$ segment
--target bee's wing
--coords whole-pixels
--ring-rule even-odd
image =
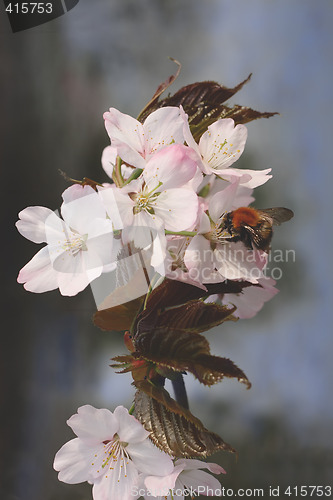
[[[267,218],[271,219],[271,223],[274,225],[278,225],[291,219],[294,215],[293,211],[289,209],[282,207],[274,207],[276,208],[271,208],[258,210],[263,217],[267,216]]]
[[[259,248],[266,247],[267,239],[263,237],[261,233],[257,230],[250,226],[246,225],[242,226],[250,236],[252,241],[258,249]]]

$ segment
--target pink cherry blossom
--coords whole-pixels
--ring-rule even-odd
[[[180,108],[176,107],[163,107],[150,114],[142,124],[131,116],[122,113],[115,108],[111,108],[108,112],[104,113],[105,125],[106,129],[111,140],[111,145],[116,148],[118,154],[124,162],[136,168],[145,168],[147,161],[157,152],[166,146],[174,143],[179,144],[183,144],[184,140],[183,133],[183,121]]]
[[[115,229],[122,229],[122,237],[124,243],[134,242],[135,246],[142,248],[147,246],[146,231],[142,228],[151,228],[161,241],[162,248],[165,248],[166,242],[164,234],[165,230],[177,232],[185,230],[193,226],[197,218],[198,202],[198,197],[188,184],[197,173],[197,164],[190,158],[189,149],[185,146],[176,144],[167,147],[154,154],[148,162],[140,178],[121,188],[112,187],[106,188],[99,188],[99,193]]]
[[[235,204],[239,183],[239,179],[223,190],[218,192],[210,198],[208,213],[201,211],[197,235],[193,237],[186,250],[184,257],[184,261],[191,278],[204,284],[221,282],[227,279],[234,280],[246,280],[252,283],[257,283],[259,278],[263,277],[262,265],[258,266],[258,256],[256,250],[247,249],[242,242],[229,242],[230,234],[223,230],[223,217],[225,213],[230,211]]]
[[[235,312],[233,316],[243,319],[253,318],[262,308],[265,302],[269,301],[277,294],[279,290],[275,288],[276,281],[269,277],[263,277],[258,280],[258,286],[253,286],[245,288],[240,294],[224,294],[222,297],[222,304],[227,305],[234,304],[237,308]]]
[[[206,469],[215,474],[225,474],[225,470],[217,464],[213,463],[207,463],[194,459],[180,459],[176,460],[174,470],[168,475],[161,477],[160,475],[148,476],[143,475],[140,483],[144,490],[139,493],[143,493],[145,488],[147,492],[143,495],[146,500],[152,497],[162,500],[167,499],[180,500],[184,500],[184,493],[189,492],[191,497],[201,494],[207,496],[221,496],[221,484],[215,477],[200,469]]]

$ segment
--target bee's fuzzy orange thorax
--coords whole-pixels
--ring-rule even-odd
[[[231,212],[232,222],[235,229],[240,229],[243,225],[247,225],[253,227],[254,227],[259,223],[260,217],[259,213],[254,208],[248,207],[241,207]]]

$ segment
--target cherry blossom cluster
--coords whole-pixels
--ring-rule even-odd
[[[180,459],[173,461],[171,457],[153,445],[148,438],[149,434],[135,417],[129,414],[128,410],[121,406],[117,407],[113,413],[106,409],[96,409],[88,404],[79,408],[77,414],[73,415],[67,422],[77,436],[62,447],[55,456],[54,465],[55,470],[59,471],[58,479],[71,485],[87,481],[93,485],[92,493],[95,500],[136,500],[140,497],[149,498],[182,500],[187,491],[195,492],[207,486],[207,492],[219,490],[220,484],[217,479],[201,469],[207,469],[215,474],[226,473],[222,467],[213,463],[207,463],[193,459]],[[173,491],[177,492],[171,496]]]
[[[271,179],[270,169],[259,171],[231,167],[241,157],[247,138],[247,128],[241,124],[236,125],[231,118],[219,119],[210,125],[197,142],[193,138],[187,116],[182,107],[165,106],[151,113],[143,123],[113,108],[104,114],[105,125],[112,144],[103,151],[102,166],[110,179],[109,183],[76,182],[63,192],[60,213],[41,206],[29,207],[20,212],[16,227],[22,235],[33,242],[47,244],[19,271],[18,280],[29,291],[37,293],[58,289],[62,295],[74,296],[91,284],[94,290],[103,290],[100,280],[117,272],[116,289],[129,284],[130,296],[120,297],[118,304],[146,294],[152,283],[147,283],[143,292],[137,281],[137,268],[131,270],[130,258],[138,254],[143,268],[152,270],[156,285],[164,278],[181,281],[205,290],[209,284],[223,283],[227,280],[246,281],[248,285],[240,294],[211,295],[204,300],[235,305],[234,317],[245,318],[253,317],[276,292],[274,280],[264,275],[267,252],[233,239],[225,224],[225,215],[235,209],[248,206],[253,201],[252,190]],[[219,481],[200,469],[205,468],[216,474],[225,473],[219,465],[184,458],[176,460],[154,446],[140,422],[122,406],[112,412],[87,405],[82,407],[67,422],[78,437],[63,446],[56,455],[54,467],[59,473],[59,480],[69,483],[89,482],[93,487],[94,500],[150,498],[148,497],[183,499],[186,487],[196,491],[201,484],[217,489]],[[105,308],[110,307],[107,292],[97,300]]]
[[[18,280],[27,290],[39,293],[59,288],[61,295],[74,296],[105,273],[109,273],[119,266],[121,251],[128,248],[141,250],[156,274],[204,288],[205,284],[222,282],[226,280],[245,280],[255,285],[260,284],[260,291],[251,287],[243,292],[239,302],[246,301],[251,310],[244,313],[239,303],[238,318],[253,315],[275,294],[274,281],[264,275],[267,254],[255,248],[249,249],[241,241],[233,242],[222,224],[224,214],[241,206],[246,206],[254,200],[252,196],[253,189],[270,179],[270,169],[260,171],[241,169],[230,167],[241,157],[247,137],[247,128],[241,124],[235,125],[232,118],[220,119],[208,127],[197,144],[192,136],[186,115],[181,107],[168,106],[152,112],[143,123],[113,108],[104,114],[105,126],[112,143],[102,153],[102,166],[113,182],[96,185],[73,184],[62,193],[61,215],[45,207],[29,207],[20,212],[17,227],[21,234],[32,241],[47,244],[20,271]],[[225,295],[224,304],[229,299]]]

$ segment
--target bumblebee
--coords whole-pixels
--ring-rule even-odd
[[[264,251],[268,253],[269,251],[273,232],[272,225],[278,225],[291,219],[294,215],[292,211],[286,208],[279,207],[264,209],[255,209],[251,207],[241,207],[225,214],[222,220],[222,229],[226,230],[231,236],[226,240],[235,242],[242,241],[247,248],[251,249],[256,248]]]

